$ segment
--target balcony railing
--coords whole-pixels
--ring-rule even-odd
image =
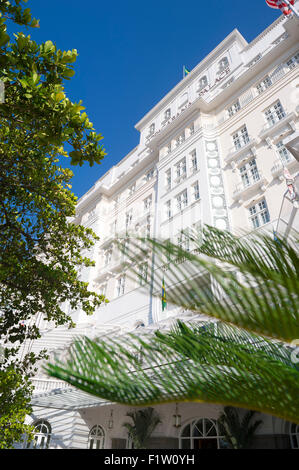
[[[183,173],[183,174],[175,178],[174,181],[175,184],[179,184],[187,178],[187,174],[185,173]]]
[[[238,200],[241,202],[244,196],[245,195],[250,192],[258,188],[263,188],[267,182],[266,178],[259,172],[255,177],[249,177],[248,181],[246,183],[244,182],[240,182],[240,183],[236,185],[235,189],[233,192],[233,198],[234,200]]]
[[[283,171],[285,167],[290,168],[288,167],[293,166],[297,164],[297,162],[293,156],[291,155],[290,154],[289,158],[284,160],[284,161],[281,159],[276,159],[272,168],[271,169],[271,173],[273,177],[277,177],[283,174]]]
[[[264,138],[266,137],[273,132],[274,132],[282,126],[289,123],[296,116],[294,112],[290,112],[292,113],[285,113],[283,117],[279,118],[279,117],[275,115],[272,117],[274,117],[273,121],[269,122],[266,123],[263,127],[261,132],[260,133],[260,138]]]
[[[226,162],[229,162],[234,159],[241,155],[244,152],[250,149],[257,144],[257,143],[256,139],[251,137],[252,136],[248,136],[248,141],[245,141],[242,143],[237,147],[235,145],[229,149],[228,153],[225,159]]]
[[[45,392],[56,389],[62,389],[71,388],[71,386],[67,383],[63,381],[52,379],[33,378],[32,381],[33,386],[34,384],[34,394],[42,393]]]

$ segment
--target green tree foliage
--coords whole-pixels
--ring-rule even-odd
[[[88,285],[77,278],[78,266],[89,266],[93,263],[81,253],[88,253],[97,238],[91,230],[71,223],[77,199],[71,191],[72,170],[63,168],[59,163],[62,158],[69,158],[73,165],[82,165],[85,161],[91,165],[100,163],[105,153],[101,144],[102,136],[95,132],[81,103],[72,103],[66,95],[63,83],[74,75],[74,66],[77,56],[77,50],[61,51],[49,40],[40,45],[23,33],[8,34],[7,24],[17,24],[28,27],[38,27],[38,21],[32,18],[29,8],[24,8],[25,0],[0,1],[0,80],[4,83],[5,99],[0,105],[0,341],[5,345],[4,360],[0,365],[0,372],[6,374],[12,366],[23,377],[40,357],[33,354],[24,357],[20,364],[19,349],[25,339],[39,338],[39,329],[32,320],[42,313],[46,320],[54,321],[56,325],[67,324],[73,326],[72,320],[59,306],[68,299],[72,308],[81,308],[88,314],[92,314],[97,306],[106,299],[88,290]],[[1,420],[12,423],[13,418],[11,406],[8,413],[2,412]],[[22,408],[16,404],[14,416],[19,416],[19,430],[21,434],[23,421],[18,414]],[[6,386],[1,392],[3,400],[10,387]],[[5,447],[9,441],[8,435],[0,444]],[[18,437],[15,431],[13,437]]]
[[[299,367],[292,359],[291,341],[299,337],[299,259],[294,240],[273,240],[272,236],[264,234],[238,238],[230,233],[207,227],[201,237],[190,237],[195,250],[187,251],[168,242],[159,242],[154,240],[130,241],[126,248],[129,260],[136,264],[132,271],[134,276],[138,275],[138,265],[154,252],[160,269],[156,269],[153,281],[155,294],[161,296],[162,279],[164,278],[167,302],[188,309],[194,313],[193,321],[187,324],[180,321],[169,331],[158,331],[154,334],[132,335],[105,340],[92,341],[85,337],[72,344],[67,360],[48,365],[47,369],[50,375],[60,378],[87,392],[108,400],[131,405],[148,405],[159,403],[187,401],[215,403],[268,413],[299,424]],[[215,319],[209,323],[203,322],[202,314]],[[142,350],[143,362],[139,359]]]
[[[161,421],[156,411],[152,408],[146,408],[139,410],[129,412],[125,415],[132,419],[133,423],[123,423],[123,426],[128,430],[128,434],[134,445],[134,449],[143,449],[147,448],[150,438],[153,432],[157,426]]]
[[[238,410],[234,407],[226,406],[223,411],[218,420],[219,433],[224,437],[230,448],[235,449],[249,449],[252,443],[255,433],[262,423],[262,420],[257,420],[252,423],[252,420],[256,414],[256,412],[251,410],[246,411],[241,420]]]

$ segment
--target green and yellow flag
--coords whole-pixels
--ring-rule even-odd
[[[184,65],[184,77],[188,74],[190,73],[190,69],[189,71]]]
[[[167,305],[166,296],[165,285],[164,278],[163,276],[162,285],[162,298],[161,296],[162,302],[162,311],[164,311],[164,309],[165,309]]]

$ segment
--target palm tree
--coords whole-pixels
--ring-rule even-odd
[[[147,448],[148,443],[151,436],[154,430],[161,421],[156,411],[152,408],[145,408],[137,411],[129,412],[126,415],[132,418],[133,424],[127,422],[122,425],[127,428],[129,437],[132,441],[135,449],[143,449]]]
[[[193,312],[195,321],[188,323],[179,322],[168,332],[158,331],[154,334],[130,335],[95,341],[85,337],[75,342],[70,348],[68,361],[47,365],[48,373],[92,394],[108,400],[126,404],[147,406],[157,403],[188,401],[215,403],[268,413],[299,424],[299,368],[292,360],[291,342],[299,336],[299,259],[295,241],[278,239],[266,234],[258,234],[246,237],[238,237],[207,226],[203,232],[202,238],[190,237],[195,250],[187,251],[168,242],[160,242],[156,240],[143,240],[141,244],[131,239],[127,254],[137,267],[131,271],[135,277],[138,272],[138,265],[154,253],[157,265],[161,264],[161,269],[156,270],[150,281],[154,295],[161,296],[162,279],[165,286],[167,302],[176,305]],[[214,318],[210,323],[202,323],[203,316]],[[137,360],[142,349],[143,361]]]
[[[243,417],[240,421],[240,416],[236,408],[228,406],[227,405],[218,420],[219,433],[223,436],[225,440],[228,444],[230,448],[237,449],[243,449],[250,448],[255,433],[258,427],[262,424],[262,420],[256,420],[253,424],[251,422],[256,412],[251,410],[247,411]]]

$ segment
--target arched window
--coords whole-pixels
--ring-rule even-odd
[[[206,418],[199,419],[195,419],[184,427],[181,432],[180,439],[180,449],[214,449],[221,448],[225,447],[223,439],[219,434],[218,428],[217,421],[212,419]]]
[[[88,448],[91,449],[103,449],[104,447],[105,437],[105,433],[103,429],[100,425],[97,425],[93,426],[89,434],[88,443]]]
[[[228,61],[227,57],[222,58],[219,62],[218,73],[220,73],[224,71],[229,65],[229,61]]]
[[[290,426],[290,433],[291,447],[294,449],[299,449],[299,425],[295,424],[296,423],[291,423]]]
[[[49,423],[44,420],[40,420],[35,423],[34,424],[34,438],[32,441],[28,442],[27,447],[29,449],[45,449],[49,448],[51,437],[51,427]]]

